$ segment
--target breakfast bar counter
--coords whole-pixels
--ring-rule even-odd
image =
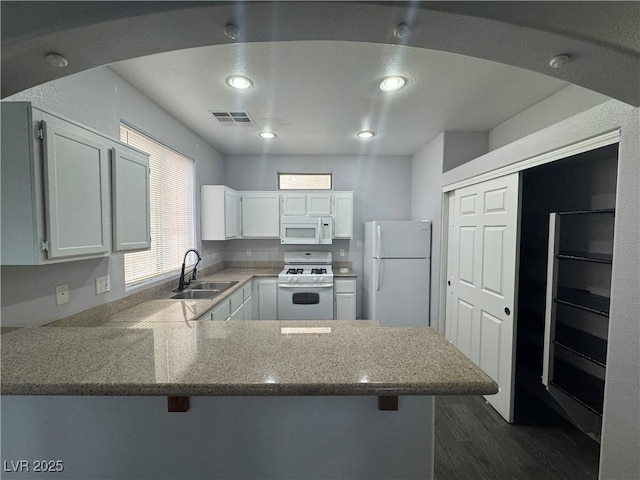
[[[498,385],[438,333],[427,327],[388,328],[373,321],[271,321],[265,320],[213,321],[205,314],[216,302],[202,300],[168,301],[162,297],[107,314],[78,315],[41,327],[19,329],[2,335],[2,425],[3,479],[33,479],[33,461],[46,460],[63,471],[38,472],[37,478],[94,479],[388,479],[433,479],[434,445],[434,395],[495,394]],[[225,299],[253,276],[229,272],[209,280],[234,279],[240,282],[224,294]]]
[[[188,321],[184,322],[166,321],[167,316],[178,306],[167,306],[151,320],[105,322],[95,327],[45,327],[24,329],[2,336],[2,394],[7,395],[130,395],[203,396],[212,395],[406,395],[493,394],[498,389],[492,380],[440,335],[429,328],[387,328],[368,321]]]

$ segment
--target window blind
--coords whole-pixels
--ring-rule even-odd
[[[149,154],[150,172],[151,249],[144,251],[124,254],[125,285],[129,285],[141,282],[180,269],[185,251],[194,246],[194,162],[159,143],[125,125],[121,125],[120,132],[121,141]]]

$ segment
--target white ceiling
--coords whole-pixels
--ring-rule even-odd
[[[451,53],[405,46],[341,41],[291,41],[216,45],[175,51],[128,60],[110,65],[113,70],[176,118],[224,154],[357,154],[410,155],[441,131],[487,131],[567,85],[565,81],[515,67]],[[248,111],[256,126],[221,126],[211,114],[214,111]],[[390,74],[403,75],[409,82],[400,92],[383,92],[376,86],[382,77]],[[255,88],[240,92],[226,87],[225,78],[232,74],[244,74],[253,80]],[[364,141],[355,137],[356,131],[372,128],[377,134],[375,138]],[[258,138],[258,132],[263,129],[275,131],[279,137],[269,141]]]

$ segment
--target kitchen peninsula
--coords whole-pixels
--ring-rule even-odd
[[[444,338],[429,328],[388,328],[371,321],[217,321],[197,320],[212,302],[149,300],[103,318],[75,318],[52,326],[22,329],[2,336],[2,391],[3,439],[4,478],[32,478],[33,473],[11,469],[11,461],[58,460],[64,463],[64,478],[314,478],[433,478],[433,395],[496,393],[496,384]],[[169,412],[167,398],[190,397],[184,413]],[[38,474],[38,478],[63,478],[58,472]],[[252,275],[238,276],[237,292]],[[230,279],[231,274],[206,277],[211,280]]]

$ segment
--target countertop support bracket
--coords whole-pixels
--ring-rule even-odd
[[[189,396],[168,396],[167,398],[168,412],[173,413],[184,413],[188,412],[189,408]]]
[[[378,396],[378,411],[398,411],[398,396]]]

